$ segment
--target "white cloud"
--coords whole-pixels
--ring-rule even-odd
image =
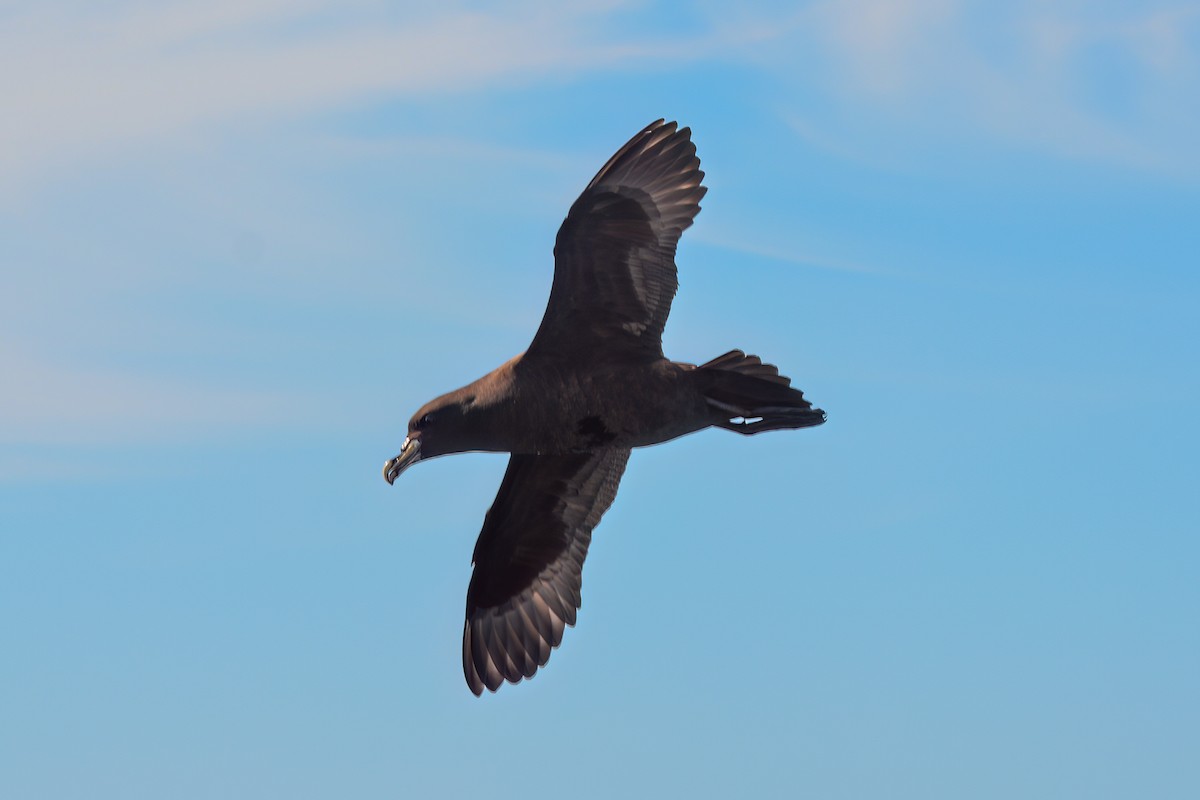
[[[277,428],[294,425],[313,414],[315,402],[291,395],[227,388],[113,370],[52,363],[44,357],[6,345],[0,348],[0,371],[5,377],[6,391],[0,394],[0,442],[7,444],[45,444],[90,445],[116,442],[133,443],[172,440],[247,428]]]
[[[800,13],[774,46],[755,55],[786,82],[824,91],[830,106],[817,114],[782,102],[783,111],[803,137],[840,155],[862,153],[864,160],[888,164],[904,146],[889,141],[889,136],[941,149],[946,141],[1007,143],[1063,157],[1108,163],[1194,178],[1200,169],[1194,143],[1200,136],[1200,120],[1194,99],[1200,92],[1200,8],[1169,3],[1150,3],[1104,8],[1086,3],[969,4],[956,0],[841,0],[817,3]]]
[[[848,78],[861,89],[882,96],[904,95],[930,66],[928,43],[944,39],[953,29],[958,9],[955,0],[910,0],[903,2],[884,0],[841,0],[816,4],[804,21],[820,32],[820,40],[836,54],[848,71]]]
[[[788,243],[777,246],[766,244],[757,236],[752,242],[741,239],[715,234],[708,230],[689,232],[689,240],[734,253],[740,253],[799,266],[804,268],[878,275],[895,275],[899,273],[889,268],[863,264],[806,252],[798,252],[793,243]]]
[[[250,0],[240,3],[105,4],[103,14],[85,7],[45,6],[10,16],[0,28],[0,95],[6,98],[5,123],[0,129],[0,177],[28,176],[49,166],[166,136],[197,136],[233,119],[241,124],[336,107],[384,96],[419,95],[526,81],[558,79],[576,70],[694,56],[698,49],[668,40],[624,45],[597,40],[598,19],[615,7],[613,3],[571,4],[526,1],[487,11],[441,6],[434,14],[426,4],[391,5],[360,2]]]
[[[256,145],[292,148],[288,164],[305,163],[309,155],[407,156],[433,172],[449,162],[478,159],[540,169],[575,169],[568,156],[498,146],[486,130],[358,140],[311,129],[277,140],[283,123],[322,111],[487,88],[557,83],[591,71],[641,69],[718,58],[755,63],[779,77],[781,111],[810,143],[843,156],[892,167],[909,163],[906,145],[891,140],[1011,142],[1057,154],[1164,170],[1179,161],[1196,174],[1197,9],[1150,4],[1101,13],[1084,4],[992,6],[985,21],[978,6],[949,0],[840,0],[780,11],[741,4],[680,35],[648,29],[633,39],[619,24],[624,2],[569,4],[531,0],[491,12],[486,6],[381,3],[373,0],[220,0],[166,3],[113,1],[0,5],[0,93],[6,103],[0,129],[0,195],[21,198],[21,187],[80,165],[103,165],[110,154],[155,152],[121,179],[174,181],[187,202],[166,210],[154,192],[125,208],[91,209],[108,199],[108,183],[63,205],[8,215],[5,233],[22,232],[28,253],[17,253],[9,236],[4,293],[0,365],[10,389],[0,397],[0,442],[176,441],[216,430],[307,424],[320,417],[317,401],[238,383],[251,361],[205,382],[141,372],[120,357],[94,359],[95,354],[151,353],[161,365],[175,349],[192,356],[247,349],[246,330],[225,331],[208,316],[174,318],[152,301],[155,291],[231,285],[229,296],[296,290],[305,261],[276,252],[306,253],[323,266],[305,284],[334,295],[322,281],[341,280],[351,295],[378,277],[337,262],[365,261],[353,243],[372,234],[321,199],[308,198],[284,169],[243,170],[243,162],[215,164],[207,139],[248,131]],[[1089,98],[1086,62],[1098,51],[1120,55],[1131,104],[1118,115]],[[696,230],[710,244],[833,269],[865,269],[840,257],[796,257],[794,248]],[[802,109],[795,98],[822,93],[828,105]],[[178,167],[171,157],[181,145],[198,156]],[[233,256],[222,256],[210,238],[230,238]],[[282,346],[267,340],[256,345],[261,354]]]
[[[231,123],[244,126],[389,98],[561,80],[570,74],[722,57],[755,60],[805,91],[823,88],[836,106],[814,116],[793,104],[784,111],[817,140],[844,142],[847,151],[876,149],[853,142],[879,133],[867,114],[902,122],[921,134],[938,128],[961,136],[988,135],[1065,155],[1163,168],[1180,158],[1196,163],[1190,143],[1200,131],[1190,102],[1200,85],[1200,64],[1196,51],[1200,11],[1193,4],[1147,3],[1105,10],[1088,3],[979,5],[953,0],[825,0],[791,11],[755,4],[712,11],[706,33],[631,36],[616,23],[629,3],[610,0],[577,5],[534,0],[499,7],[344,0],[263,0],[150,3],[117,0],[106,3],[47,3],[6,12],[0,30],[0,94],[6,98],[5,123],[0,128],[0,178],[12,188],[18,179],[35,180],[46,170],[164,139],[203,141]],[[1094,101],[1080,77],[1099,47],[1130,61],[1124,68],[1136,106],[1117,115]]]

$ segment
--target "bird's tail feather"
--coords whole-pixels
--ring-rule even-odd
[[[714,425],[748,435],[773,430],[803,428],[822,424],[826,418],[825,413],[804,399],[802,392],[791,387],[789,378],[780,374],[775,366],[763,363],[757,356],[749,355],[740,350],[733,350],[696,368],[703,381],[704,395],[714,415]]]

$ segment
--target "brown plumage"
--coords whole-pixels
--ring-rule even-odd
[[[475,547],[463,639],[463,667],[468,685],[476,695],[531,676],[547,661],[581,606],[582,567],[595,526],[613,501],[632,448],[659,443],[712,426],[747,434],[822,424],[825,419],[775,367],[736,349],[700,366],[669,361],[662,353],[661,336],[678,284],[674,256],[681,232],[692,224],[705,190],[689,129],[659,120],[641,131],[610,159],[571,207],[556,239],[554,280],[546,313],[528,350],[473,383],[429,402],[412,417],[401,453],[383,466],[389,484],[415,461],[456,452],[491,451],[512,453],[508,468]]]

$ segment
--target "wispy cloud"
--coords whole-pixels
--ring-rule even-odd
[[[169,367],[174,353],[214,361],[213,352],[245,353],[261,318],[289,307],[278,295],[321,296],[365,294],[390,279],[398,294],[406,276],[370,273],[401,246],[412,262],[446,257],[421,251],[422,237],[396,233],[403,221],[389,224],[387,248],[358,206],[341,217],[323,188],[319,198],[306,197],[294,166],[329,156],[329,163],[406,161],[408,183],[470,192],[481,161],[513,169],[501,182],[527,178],[530,169],[574,172],[577,154],[499,145],[487,130],[422,130],[360,138],[319,126],[276,137],[312,115],[502,87],[509,91],[562,83],[594,72],[649,70],[718,59],[757,66],[776,77],[774,100],[800,136],[841,157],[889,167],[910,163],[904,147],[891,141],[1012,143],[1057,155],[1196,175],[1199,13],[1195,7],[1153,3],[1095,12],[1083,4],[1047,6],[1029,1],[984,9],[954,0],[843,0],[784,8],[748,3],[683,28],[651,25],[632,34],[618,22],[646,5],[605,0],[576,5],[530,0],[494,9],[482,4],[395,4],[363,0],[223,0],[157,3],[116,1],[0,5],[0,91],[6,103],[0,129],[0,201],[77,166],[104,166],[112,155],[144,154],[115,190],[102,180],[69,201],[15,212],[5,219],[7,272],[0,298],[0,362],[9,390],[0,396],[0,442],[174,441],[215,431],[312,423],[318,401],[241,378],[286,347],[300,347],[284,332],[255,346],[256,358],[184,380]],[[690,239],[807,266],[877,272],[837,256],[801,252],[742,234],[724,236],[697,228]],[[241,328],[222,317],[220,302],[243,303],[251,294],[274,299]],[[225,161],[211,138],[253,142]],[[130,184],[180,184],[129,200]],[[202,313],[178,297],[199,290],[213,307]],[[172,147],[202,154],[179,164]],[[470,162],[458,177],[445,172],[458,162]]]
[[[733,253],[743,254],[794,265],[802,268],[879,275],[899,275],[895,270],[857,263],[796,250],[794,246],[774,246],[757,241],[752,243],[739,239],[705,231],[690,232],[689,238],[693,241]]]
[[[809,142],[843,156],[859,153],[868,161],[887,163],[899,146],[886,139],[916,141],[942,148],[946,142],[1002,142],[1059,156],[1195,177],[1200,165],[1193,143],[1200,135],[1200,119],[1193,100],[1200,91],[1200,6],[1153,2],[1102,9],[1092,4],[1048,4],[1025,2],[987,6],[952,0],[840,0],[813,4],[795,17],[775,45],[753,55],[788,83],[822,91],[828,105],[813,113],[782,100],[782,111]]]
[[[1200,88],[1200,9],[1193,4],[1153,2],[1104,10],[1089,4],[1016,3],[985,7],[953,0],[824,0],[785,14],[773,3],[714,13],[699,33],[629,36],[613,24],[631,4],[615,0],[570,4],[531,0],[498,8],[469,5],[383,4],[369,0],[258,0],[149,4],[119,0],[113,3],[49,3],[8,10],[0,27],[0,91],[6,99],[5,124],[0,127],[0,177],[8,183],[94,155],[168,138],[202,140],[232,122],[244,126],[384,99],[545,82],[589,71],[720,58],[755,60],[798,88],[825,90],[832,105],[816,113],[780,96],[787,114],[815,144],[836,142],[842,154],[878,149],[855,143],[874,127],[861,114],[882,115],[921,134],[938,128],[953,136],[989,135],[1065,155],[1168,169],[1181,159],[1195,165],[1193,142],[1200,126],[1189,102]]]
[[[90,445],[116,442],[137,443],[179,439],[239,429],[290,426],[313,414],[313,402],[288,394],[224,388],[206,384],[68,364],[55,364],[39,354],[24,352],[7,345],[0,349],[0,367],[8,389],[0,395],[0,443]]]
[[[863,91],[882,97],[893,98],[907,94],[915,82],[923,81],[923,74],[941,54],[926,48],[930,41],[947,42],[956,21],[958,4],[953,0],[909,0],[898,2],[879,0],[849,0],[849,2],[826,2],[815,5],[806,16],[805,22],[820,32],[820,37],[842,62],[844,75],[848,82]]]
[[[118,146],[128,147],[163,136],[200,136],[233,119],[242,125],[390,96],[422,96],[434,93],[561,78],[578,70],[692,56],[697,50],[686,41],[613,41],[600,36],[602,18],[622,4],[610,2],[579,4],[524,2],[489,10],[410,3],[397,6],[368,2],[248,0],[237,3],[103,4],[103,12],[84,4],[68,7],[48,4],[9,14],[0,30],[0,93],[6,98],[5,123],[0,129],[0,176],[10,179]]]

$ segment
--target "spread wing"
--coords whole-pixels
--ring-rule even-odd
[[[548,306],[527,355],[556,355],[569,358],[583,354],[594,359],[597,346],[614,356],[662,358],[661,336],[678,284],[674,255],[682,231],[691,225],[706,190],[689,129],[658,120],[636,135],[608,161],[572,206],[556,237],[554,278]]]
[[[505,680],[515,683],[532,675],[549,660],[551,649],[560,645],[565,625],[574,625],[581,600],[581,572],[593,529],[614,498],[631,451],[616,449],[564,455],[512,455],[499,492],[486,518],[473,555],[474,569],[467,596],[463,646],[464,675],[473,693],[480,695],[485,687],[495,692]]]

